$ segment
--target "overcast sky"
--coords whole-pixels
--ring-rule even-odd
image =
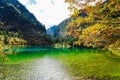
[[[67,8],[68,5],[65,3],[64,4],[64,0],[18,0],[24,5],[25,5],[28,10],[35,15],[36,18],[43,24],[45,24],[46,28],[47,29],[52,26],[55,25],[59,24],[60,22],[69,17],[69,13],[70,14]]]

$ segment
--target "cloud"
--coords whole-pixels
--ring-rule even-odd
[[[52,0],[51,3],[52,4],[54,5],[55,4]]]
[[[60,22],[69,17],[70,12],[69,12],[67,8],[68,6],[69,5],[65,3],[64,0],[23,0],[19,0],[22,4],[26,6],[27,9],[35,15],[38,20],[44,24],[45,24],[45,25],[47,29],[52,26],[54,25],[58,25]],[[30,2],[31,1],[31,4],[27,2]]]
[[[36,1],[37,0],[29,0],[28,3],[28,4],[32,5],[33,4],[37,4]]]
[[[41,13],[45,11],[44,10],[40,10]]]

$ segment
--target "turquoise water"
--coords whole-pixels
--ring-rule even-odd
[[[7,79],[11,78],[14,80],[20,79],[24,80],[37,80],[38,78],[46,80],[64,80],[64,78],[70,78],[68,79],[76,78],[76,77],[84,80],[85,79],[96,79],[119,80],[120,78],[120,57],[112,55],[112,53],[108,51],[103,50],[91,49],[83,49],[77,48],[65,49],[58,49],[47,47],[42,48],[40,47],[13,47],[13,48],[9,50],[9,51],[13,53],[12,55],[8,55],[8,57],[10,60],[6,62],[5,67],[4,67],[7,72],[4,78]]]

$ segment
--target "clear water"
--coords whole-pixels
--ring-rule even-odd
[[[80,79],[78,80],[84,79],[82,80],[89,79],[110,79],[119,80],[120,78],[120,57],[112,55],[112,53],[108,51],[99,50],[93,49],[81,49],[77,48],[67,49],[58,49],[47,47],[43,48],[39,47],[15,47],[9,50],[9,51],[13,53],[12,55],[8,55],[9,61],[5,62],[7,64],[5,64],[3,69],[6,71],[6,74],[2,75],[5,77],[1,77],[1,79],[10,80],[8,79],[19,80],[65,80]]]

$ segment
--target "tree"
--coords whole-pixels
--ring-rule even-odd
[[[107,46],[105,45],[109,45],[116,41],[118,37],[116,36],[120,35],[120,31],[119,33],[120,29],[120,28],[113,28],[112,26],[108,26],[103,24],[96,24],[94,25],[89,27],[82,31],[82,35],[80,37],[81,40],[85,46],[96,48],[103,48]]]
[[[81,0],[65,0],[66,2],[70,4],[69,10],[70,9],[72,13],[72,18],[73,16],[74,20],[70,20],[72,21],[68,23],[66,27],[67,29],[66,35],[68,35],[74,38],[76,40],[73,43],[80,46],[83,45],[89,47],[100,48],[104,48],[109,45],[114,43],[118,40],[120,40],[120,37],[116,37],[119,36],[120,36],[120,18],[120,1],[118,0],[110,0],[102,3],[100,0],[97,2],[95,2],[95,0],[85,0],[88,1],[83,3],[85,4],[82,4]],[[94,6],[89,5],[94,1],[95,4]],[[81,7],[82,5],[82,9]],[[83,14],[84,12],[84,16]]]

